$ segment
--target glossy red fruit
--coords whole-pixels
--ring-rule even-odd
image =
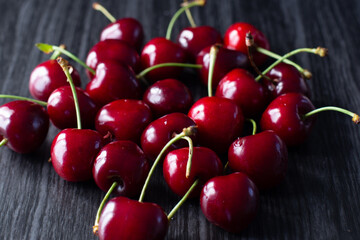
[[[105,27],[101,33],[100,40],[103,41],[109,39],[113,39],[122,40],[139,51],[141,47],[143,42],[144,35],[143,28],[140,22],[137,20],[133,18],[122,18],[113,23],[111,23],[107,26]]]
[[[149,160],[154,161],[164,146],[177,134],[181,133],[183,129],[192,126],[196,126],[195,122],[183,113],[171,113],[160,118],[156,120],[149,124],[143,132],[141,138],[141,146],[144,152]],[[166,153],[177,148],[187,147],[187,140],[180,140],[174,144],[168,149]],[[191,137],[196,143],[196,136]]]
[[[106,39],[108,40],[101,41],[94,45],[89,52],[86,60],[86,64],[93,69],[97,71],[98,64],[107,60],[112,60],[129,66],[135,71],[137,71],[139,66],[139,56],[136,50],[125,42],[120,40],[112,39]],[[88,70],[87,73],[90,79],[93,79],[94,77]]]
[[[29,86],[30,94],[36,99],[43,101],[47,101],[51,93],[56,89],[62,86],[69,85],[67,78],[62,69],[56,60],[48,60],[40,64],[35,67],[30,76]],[[80,77],[78,72],[74,67],[71,75],[75,86],[80,86],[81,84]]]
[[[154,114],[159,117],[170,113],[177,112],[187,113],[192,103],[193,99],[191,93],[189,89],[186,85],[179,81],[175,79],[165,79],[156,82],[147,89],[144,94],[143,99],[144,102],[149,105]]]
[[[141,68],[144,69],[158,64],[172,62],[178,63],[182,63],[186,62],[186,54],[184,50],[180,46],[165,38],[161,37],[157,37],[149,41],[144,47],[141,54],[140,58],[141,64]],[[182,67],[165,67],[156,69],[148,73],[145,78],[151,82],[153,82],[164,79],[169,78],[177,78],[182,71]]]
[[[98,187],[103,191],[107,192],[113,183],[117,182],[118,184],[114,191],[118,195],[133,197],[139,194],[149,171],[149,164],[143,151],[132,141],[116,141],[108,144],[101,149],[96,158],[94,163],[93,170],[92,169],[94,179]]]
[[[106,104],[119,99],[137,99],[141,98],[142,89],[140,83],[132,69],[126,65],[115,61],[107,60],[98,65],[96,70],[96,74],[94,78],[88,83],[86,87],[86,91],[93,100],[101,106],[103,106]]]
[[[62,178],[68,181],[72,181],[73,182],[90,180],[92,177],[92,170],[94,161],[96,156],[104,144],[103,137],[98,132],[87,129],[70,129],[70,128],[61,131],[53,140],[51,148],[51,161],[55,171]]]
[[[105,136],[106,134],[111,133],[112,139],[119,140],[130,140],[135,142],[139,142],[141,134],[147,125],[151,122],[152,118],[152,113],[150,107],[143,102],[139,100],[121,99],[112,102],[102,107],[98,113],[96,117],[95,124],[96,130],[100,133]]]
[[[140,202],[123,197],[117,197],[108,201],[101,214],[99,225],[98,233],[100,240],[115,240],[120,239],[145,240],[159,240],[164,239],[167,233],[168,225],[168,219],[162,208],[156,204],[152,203],[146,203]]]
[[[8,140],[6,145],[15,152],[22,153],[28,153],[33,151],[40,147],[40,146],[46,138],[49,126],[49,118],[44,108],[38,104],[28,101],[16,100],[0,106],[0,135]]]
[[[272,130],[267,130],[254,135],[239,138],[233,142],[228,151],[228,157],[229,165],[232,170],[245,173],[256,185],[260,189],[268,189],[276,186],[283,180],[286,174],[288,158],[288,154],[286,145]]]
[[[245,39],[246,41],[246,35],[249,31],[254,38],[254,43],[258,46],[269,50],[270,46],[268,41],[264,34],[252,25],[248,23],[243,22],[235,23],[228,28],[224,36],[224,44],[227,48],[237,50],[247,55],[248,53],[246,44]],[[263,64],[267,58],[267,56],[257,52],[254,52],[253,57],[255,64],[259,66]]]
[[[242,132],[244,121],[242,110],[231,100],[225,98],[215,97],[205,97],[200,99],[193,105],[189,111],[188,116],[195,122],[198,127],[198,136],[200,145],[208,147],[219,154],[226,153],[230,145]]]
[[[212,85],[214,89],[215,89],[222,78],[230,71],[235,68],[248,68],[249,64],[247,55],[239,51],[228,49],[224,47],[220,47],[216,57],[213,75]],[[210,64],[210,52],[211,46],[210,46],[203,49],[197,56],[196,63],[202,65],[202,67],[199,71],[202,83],[203,82],[207,87],[208,83],[208,76]]]
[[[268,102],[268,93],[266,89],[263,85],[258,82],[256,82],[252,74],[243,69],[236,68],[229,72],[220,82],[216,90],[215,96],[220,97],[227,98],[232,100],[242,109],[244,116],[248,117],[252,117],[259,116],[264,110]]]
[[[223,170],[223,166],[220,159],[218,157],[215,152],[208,148],[202,147],[194,147],[193,152],[192,162],[190,174],[188,178],[186,176],[186,170],[188,159],[189,152],[189,148],[187,147],[185,148],[177,149],[172,151],[168,153],[164,161],[163,166],[163,172],[164,178],[171,190],[178,195],[183,196],[197,179],[201,179],[198,185],[192,192],[190,197],[198,197],[205,182],[211,178],[222,174]]]
[[[244,173],[233,173],[229,175],[214,177],[207,182],[203,188],[200,198],[200,203],[202,211],[207,219],[214,224],[230,232],[239,233],[249,225],[251,221],[255,218],[259,203],[259,194],[256,186]]]
[[[210,26],[198,26],[196,27],[188,27],[183,29],[180,33],[178,37],[177,42],[186,52],[188,56],[189,61],[194,62],[196,61],[196,58],[199,52],[206,47],[210,46],[217,43],[222,43],[222,38],[221,33],[214,28]]]
[[[71,128],[76,128],[77,125],[76,114],[72,91],[70,86],[64,86],[55,90],[50,96],[48,100],[47,110],[51,121],[56,127],[60,129]],[[76,88],[76,91],[79,104],[82,128],[94,128],[95,117],[99,108],[99,107],[89,96],[85,91],[79,88]]]
[[[261,118],[260,125],[263,130],[272,130],[289,146],[293,146],[298,145],[304,142],[308,136],[312,127],[314,122],[314,117],[309,117],[303,120],[303,116],[307,113],[315,109],[315,108],[309,99],[305,96],[301,94],[297,93],[289,93],[281,95],[272,101],[264,112]]]

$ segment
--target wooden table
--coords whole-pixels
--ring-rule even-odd
[[[202,214],[197,200],[188,201],[175,216],[169,227],[167,239],[360,239],[360,126],[355,126],[348,117],[337,113],[324,113],[319,116],[312,133],[307,142],[301,146],[289,149],[289,166],[286,180],[276,188],[261,194],[261,204],[257,217],[247,229],[238,235],[228,233],[208,222]],[[241,1],[237,0],[220,1],[208,0],[206,7],[191,10],[198,25],[212,25],[224,33],[230,24],[239,21],[250,22],[263,31],[270,41],[272,50],[282,55],[294,48],[324,46],[329,49],[329,56],[324,59],[308,54],[297,55],[294,59],[314,74],[310,84],[314,106],[336,105],[360,112],[360,14],[360,2],[356,0],[330,0],[326,1],[300,0]],[[51,126],[46,142],[35,153],[22,155],[3,147],[0,152],[0,239],[96,239],[91,230],[97,208],[104,195],[93,182],[73,183],[64,181],[56,174],[48,161],[52,139],[60,131]],[[32,68],[49,57],[36,49],[33,45],[38,42],[57,44],[64,43],[70,51],[85,59],[88,51],[98,40],[101,29],[109,22],[102,15],[91,8],[91,1],[81,0],[47,0],[10,1],[0,0],[0,53],[1,93],[12,94],[30,97],[28,81]],[[145,29],[146,41],[158,36],[164,36],[168,22],[182,1],[129,0],[125,1],[108,0],[102,2],[116,17],[130,16],[139,19]],[[168,212],[179,199],[165,185],[159,168],[156,179],[152,180],[145,200],[158,203]],[[184,14],[178,21],[173,31],[173,39],[188,23]],[[201,85],[187,80],[197,98],[206,92]],[[83,77],[83,87],[87,82],[85,71],[76,65]]]

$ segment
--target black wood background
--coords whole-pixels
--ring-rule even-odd
[[[319,118],[308,141],[301,146],[289,150],[289,167],[286,179],[279,187],[261,194],[261,204],[258,215],[248,229],[237,235],[228,233],[208,222],[202,214],[197,200],[188,201],[176,215],[169,228],[167,239],[360,239],[360,128],[352,123],[350,118],[337,113],[323,113]],[[209,0],[206,7],[191,10],[198,25],[212,25],[224,33],[228,26],[237,21],[251,22],[266,34],[274,51],[283,54],[294,48],[324,46],[329,48],[329,56],[325,59],[305,54],[293,58],[314,73],[310,84],[314,106],[336,105],[360,112],[360,49],[360,0],[318,0],[273,0],[269,1],[253,0],[229,0],[223,1]],[[20,155],[3,146],[0,152],[0,239],[97,239],[92,234],[92,227],[97,208],[104,195],[93,182],[81,183],[69,183],[59,178],[48,161],[51,141],[59,130],[51,127],[46,141],[40,149],[32,154]],[[0,0],[0,93],[13,94],[30,97],[28,90],[28,80],[33,67],[50,57],[36,50],[34,44],[38,42],[57,44],[65,43],[69,50],[85,60],[88,50],[98,41],[100,31],[109,22],[102,15],[91,8],[92,1],[82,0],[27,0]],[[164,36],[170,18],[182,0],[163,1],[149,0],[128,0],[124,1],[104,0],[103,4],[117,17],[131,16],[140,20],[144,27],[147,41],[154,37]],[[159,169],[157,178],[153,179],[145,200],[158,203],[168,212],[179,199],[164,185]],[[186,83],[190,85],[197,99],[206,92],[193,78],[187,78]],[[181,28],[188,26],[187,18],[183,15],[177,23],[173,32],[173,40]],[[82,69],[83,87],[88,81]]]

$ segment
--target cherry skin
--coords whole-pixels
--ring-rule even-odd
[[[248,68],[249,64],[247,55],[239,51],[223,48],[225,47],[220,47],[216,57],[214,68],[212,84],[214,89],[215,89],[222,78],[230,71],[235,68]],[[202,65],[202,67],[199,71],[201,80],[207,87],[208,83],[208,76],[210,64],[210,52],[211,46],[210,46],[203,49],[197,56],[196,63]]]
[[[162,116],[170,113],[177,112],[187,113],[192,103],[193,99],[191,93],[189,89],[186,85],[179,81],[175,79],[165,79],[156,82],[148,88],[145,92],[143,97],[143,101],[150,106],[151,110],[154,112],[155,116],[161,117]]]
[[[227,98],[232,100],[243,110],[244,116],[249,117],[254,117],[260,115],[265,109],[268,102],[268,93],[262,84],[256,82],[252,74],[243,69],[236,68],[229,72],[220,82],[216,90],[215,96],[220,97]]]
[[[245,173],[256,185],[260,189],[268,189],[276,186],[283,180],[286,174],[288,158],[288,154],[286,145],[271,129],[257,134],[239,138],[233,142],[229,149],[228,154],[229,165],[232,170]]]
[[[22,153],[28,153],[33,151],[40,147],[40,146],[46,138],[49,126],[49,118],[44,108],[38,104],[28,101],[16,100],[0,106],[0,135],[8,140],[6,145],[15,152]]]
[[[186,170],[188,159],[189,152],[189,148],[188,147],[184,148],[178,149],[172,151],[168,153],[164,160],[163,167],[163,174],[166,182],[173,192],[180,196],[184,195],[195,181],[196,179],[200,179],[198,186],[194,189],[189,197],[198,197],[205,182],[211,178],[222,174],[223,170],[223,166],[220,159],[218,157],[215,152],[208,148],[202,147],[194,147],[193,152],[192,162],[191,169],[189,177],[186,177]]]
[[[125,42],[134,48],[138,50],[140,50],[141,47],[143,42],[144,36],[143,28],[140,22],[137,20],[133,18],[122,18],[113,23],[111,23],[103,29],[102,33],[101,31],[100,41],[103,41],[109,39],[114,39],[121,40]]]
[[[30,76],[29,86],[30,94],[36,99],[43,101],[47,101],[51,93],[56,89],[62,86],[68,85],[67,78],[62,69],[59,65],[56,60],[48,60],[40,64],[35,67]],[[79,74],[77,70],[74,67],[71,75],[75,86],[80,86],[81,82]]]
[[[147,126],[143,132],[141,138],[141,146],[148,159],[151,161],[154,161],[164,146],[173,138],[175,134],[181,133],[183,129],[192,126],[196,126],[195,122],[183,113],[171,113],[160,118],[154,121]],[[169,147],[166,153],[177,148],[181,148],[187,146],[187,140],[180,140],[174,144]],[[191,137],[196,143],[196,135]]]
[[[149,164],[143,151],[132,141],[116,141],[108,144],[101,149],[96,158],[94,163],[93,170],[92,169],[94,179],[98,187],[103,191],[107,192],[113,183],[117,182],[118,184],[114,191],[119,195],[130,197],[133,197],[139,194],[149,171]]]
[[[314,122],[314,117],[309,117],[303,120],[303,116],[307,113],[315,109],[315,108],[309,99],[305,96],[301,94],[297,93],[287,93],[278,97],[271,102],[264,112],[262,116],[260,121],[260,125],[263,130],[272,130],[285,142],[287,146],[293,146],[298,145],[304,142],[308,136],[312,127]]]
[[[269,50],[270,46],[268,41],[264,34],[252,25],[248,23],[240,22],[235,23],[228,28],[224,36],[224,45],[228,48],[237,50],[247,55],[248,52],[246,44],[246,35],[249,31],[253,37],[254,41],[256,45],[265,49]],[[267,60],[267,56],[258,52],[253,52],[253,59],[256,65],[260,66]]]
[[[206,183],[202,190],[200,198],[200,203],[202,211],[207,219],[214,224],[230,232],[239,233],[249,225],[251,221],[255,218],[259,203],[259,193],[256,186],[245,174],[237,172],[224,176],[218,176],[211,179]]]
[[[72,91],[70,86],[64,86],[55,90],[50,96],[48,100],[47,110],[51,121],[57,128],[61,129],[70,128],[74,128],[77,126],[76,113],[73,97]],[[95,117],[99,108],[99,107],[89,96],[85,91],[79,88],[76,88],[76,91],[78,99],[82,126],[85,128],[94,128]]]
[[[140,202],[123,197],[117,197],[108,201],[103,210],[100,217],[98,233],[100,240],[115,240],[120,239],[145,240],[159,240],[164,239],[167,233],[168,225],[168,219],[162,208],[156,204],[152,203],[146,203]]]
[[[158,64],[171,62],[174,63],[182,63],[186,62],[186,54],[184,50],[178,45],[165,38],[161,37],[157,37],[149,41],[144,47],[140,57],[141,64],[142,70],[147,68]],[[182,71],[182,67],[164,67],[153,70],[146,75],[146,79],[152,82],[168,78],[177,78]]]
[[[226,153],[230,145],[242,132],[244,121],[242,110],[232,100],[218,97],[204,97],[195,102],[189,111],[188,116],[195,122],[198,127],[198,136],[200,145],[208,147],[219,154]]]
[[[196,27],[188,27],[183,29],[178,36],[177,43],[186,51],[188,58],[190,62],[195,62],[197,56],[200,51],[206,47],[210,46],[217,43],[222,43],[222,37],[220,33],[214,28],[210,26],[198,26]]]
[[[105,143],[101,134],[93,130],[87,129],[73,129],[69,128],[61,131],[53,140],[51,148],[51,161],[55,171],[62,178],[68,181],[72,181],[73,182],[90,180],[92,177],[92,170],[94,161],[96,156]]]
[[[118,140],[130,140],[135,142],[139,142],[141,134],[147,125],[151,122],[152,118],[152,113],[150,107],[143,102],[139,100],[121,99],[112,102],[102,107],[96,116],[95,125],[96,130],[103,135],[111,133],[113,139]]]

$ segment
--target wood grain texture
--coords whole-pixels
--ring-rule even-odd
[[[279,187],[261,194],[261,205],[256,219],[245,231],[237,235],[228,233],[210,224],[202,214],[197,200],[188,201],[176,215],[170,225],[167,239],[200,239],[204,240],[227,239],[360,239],[360,129],[346,117],[337,113],[325,113],[319,116],[309,140],[300,147],[289,149],[289,167],[286,179]],[[313,103],[317,106],[334,105],[360,112],[360,49],[360,2],[356,0],[330,0],[326,1],[302,0],[232,0],[222,1],[208,0],[206,7],[191,10],[198,25],[212,25],[224,33],[229,25],[237,21],[250,22],[263,31],[268,38],[274,51],[283,54],[294,48],[320,45],[329,48],[329,56],[324,59],[306,54],[302,54],[293,58],[313,73],[313,78],[310,82]],[[70,183],[60,179],[47,161],[52,140],[59,130],[51,127],[46,141],[39,150],[31,154],[19,155],[4,147],[0,150],[0,239],[96,239],[91,230],[97,208],[104,194],[92,183]],[[49,58],[34,47],[38,41],[56,44],[65,43],[70,50],[84,60],[88,51],[98,40],[100,31],[109,22],[102,15],[91,8],[91,1],[51,0],[0,0],[0,92],[31,97],[28,88],[28,80],[33,67]],[[181,1],[131,0],[122,1],[104,0],[103,4],[117,17],[133,16],[141,21],[144,27],[147,41],[156,36],[164,36],[168,22]],[[157,170],[157,179],[152,180],[145,200],[158,203],[168,212],[179,199],[166,186],[161,178],[161,170]],[[197,98],[205,94],[205,90],[196,81],[196,77],[186,76],[185,80]],[[175,26],[172,38],[184,27],[188,25],[186,17],[182,16]],[[83,87],[86,83],[85,72],[78,66],[83,77]]]

